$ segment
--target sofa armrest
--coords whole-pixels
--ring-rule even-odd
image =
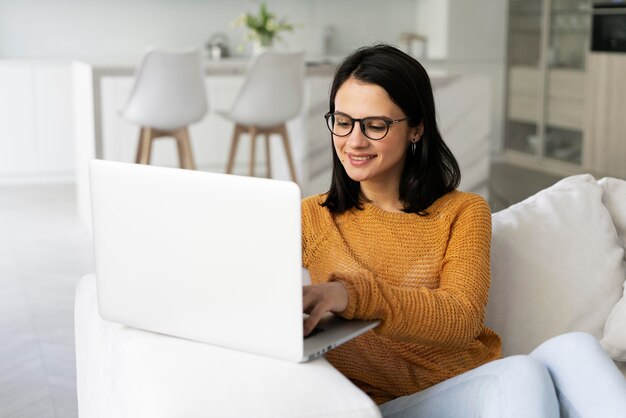
[[[141,416],[160,417],[240,417],[244,416],[267,417],[380,417],[380,411],[372,400],[322,358],[305,364],[297,364],[139,330],[101,319],[98,311],[95,275],[82,277],[76,292],[75,317],[78,403],[80,418],[115,417],[120,418]]]

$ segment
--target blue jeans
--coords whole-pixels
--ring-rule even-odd
[[[595,338],[588,334],[576,332],[555,337],[542,344],[529,355],[515,355],[491,362],[414,394],[395,399],[380,406],[383,417],[402,418],[460,418],[469,417],[492,418],[593,418],[617,418],[626,416],[626,380],[610,358],[602,349]]]

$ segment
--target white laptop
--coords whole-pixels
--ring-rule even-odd
[[[291,182],[98,160],[90,162],[90,172],[95,258],[100,314],[105,319],[147,330],[296,362],[308,361],[375,327],[378,321],[347,320],[330,315],[318,326],[322,331],[303,339],[301,240],[301,200],[299,186]]]

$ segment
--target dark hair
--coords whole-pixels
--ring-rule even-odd
[[[403,212],[426,215],[426,209],[437,199],[458,187],[461,175],[458,163],[438,131],[433,93],[429,77],[420,63],[409,55],[389,45],[380,44],[374,46],[360,48],[344,59],[337,70],[331,87],[329,105],[330,112],[334,112],[335,108],[334,100],[338,90],[346,80],[352,77],[360,81],[377,85],[383,88],[407,116],[409,126],[416,127],[423,121],[424,127],[422,138],[417,142],[416,152],[407,151],[399,188],[399,197],[404,205]],[[342,213],[353,208],[362,209],[362,198],[359,182],[352,180],[347,174],[333,146],[333,167],[331,185],[326,198],[322,205],[334,213]]]

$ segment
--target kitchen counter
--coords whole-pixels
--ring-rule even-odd
[[[206,59],[204,63],[205,73],[208,76],[221,75],[244,75],[251,57],[245,56],[235,56],[218,59]],[[104,62],[99,60],[91,61],[80,61],[80,63],[89,66],[99,77],[115,75],[133,75],[135,67],[138,63],[131,59],[122,57],[118,57]],[[308,57],[306,60],[306,72],[307,76],[324,75],[332,74],[336,66],[340,59],[332,57]]]

